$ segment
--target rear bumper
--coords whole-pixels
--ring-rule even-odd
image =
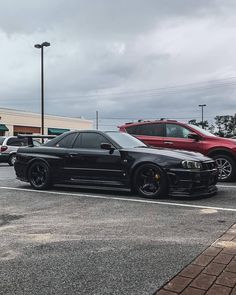
[[[27,165],[24,163],[20,162],[16,160],[15,165],[14,163],[14,167],[17,179],[19,179],[19,180],[28,182],[27,171]]]
[[[5,153],[0,153],[0,163],[7,163],[8,162],[9,154]]]
[[[215,194],[217,190],[216,184],[218,180],[218,170],[216,169],[201,171],[195,171],[180,169],[172,169],[167,172],[169,181],[169,195],[175,197],[194,197],[209,196]]]

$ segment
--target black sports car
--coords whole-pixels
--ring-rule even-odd
[[[128,134],[112,131],[107,132],[93,131],[71,131],[63,134],[53,139],[39,147],[26,147],[18,149],[15,165],[15,169],[17,178],[23,181],[29,182],[33,188],[39,190],[48,188],[54,184],[72,184],[121,187],[129,188],[144,197],[153,198],[157,198],[163,195],[168,194],[172,196],[196,196],[213,194],[217,191],[216,184],[218,176],[218,171],[215,163],[213,160],[198,153],[184,151],[164,149],[149,148],[142,142]]]

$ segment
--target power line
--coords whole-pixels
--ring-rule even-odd
[[[200,82],[171,86],[149,89],[140,90],[136,91],[131,91],[104,93],[99,93],[80,95],[75,95],[63,97],[64,98],[90,98],[94,97],[94,98],[98,97],[125,96],[131,96],[148,95],[148,96],[161,94],[164,93],[169,94],[173,94],[177,93],[181,90],[182,91],[189,91],[199,89],[211,90],[217,88],[229,86],[234,86],[236,85],[236,81],[234,82],[229,82],[234,79],[235,81],[236,77],[231,77],[229,78],[221,79],[205,81],[206,82]],[[52,99],[59,98],[61,97],[48,97]],[[194,87],[189,87],[192,86]]]

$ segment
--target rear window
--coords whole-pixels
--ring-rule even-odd
[[[67,148],[72,148],[74,141],[78,134],[79,133],[71,133],[67,135],[62,138],[61,140],[56,143],[56,147]]]
[[[2,145],[5,139],[5,137],[0,137],[0,145]]]
[[[137,125],[132,126],[126,127],[125,128],[127,132],[127,133],[132,134],[136,134]]]

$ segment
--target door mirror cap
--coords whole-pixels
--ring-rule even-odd
[[[101,149],[109,150],[113,150],[114,149],[111,144],[107,143],[101,143],[100,147],[101,145]]]
[[[201,140],[200,139],[200,136],[198,134],[194,133],[189,133],[188,136],[188,138],[193,139],[197,141]]]

